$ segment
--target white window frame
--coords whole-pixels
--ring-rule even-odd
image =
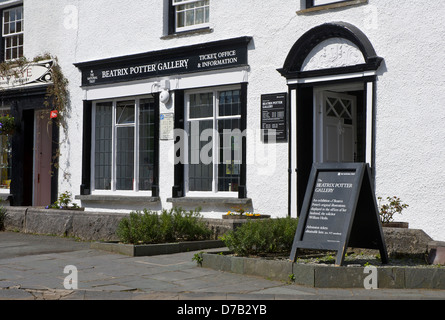
[[[24,56],[24,10],[23,6],[17,6],[19,7],[14,7],[3,10],[2,15],[2,32],[4,60],[7,61],[15,60],[19,58]],[[17,9],[21,9],[21,19],[19,20],[14,20],[15,25],[19,21],[21,22],[21,29],[19,32],[15,32],[11,33],[12,32],[5,33],[5,13],[17,10]],[[7,47],[6,43],[8,38],[10,38],[12,43],[14,38],[19,36],[22,35],[22,45],[18,44],[14,46]],[[17,56],[15,57],[12,56],[12,50],[11,53],[11,59],[6,59],[7,55],[6,53],[8,49],[13,49],[17,47]],[[19,50],[20,46],[22,49],[22,55],[19,54]]]
[[[213,174],[212,191],[189,191],[189,167],[188,163],[189,159],[189,143],[188,138],[190,135],[188,122],[208,120],[212,119],[214,132],[218,132],[218,120],[231,119],[241,119],[243,115],[221,116],[219,114],[219,100],[218,93],[224,91],[241,90],[241,86],[224,86],[224,87],[190,90],[185,92],[185,110],[184,114],[185,122],[185,131],[187,135],[184,144],[184,158],[187,164],[184,166],[185,194],[188,197],[206,197],[210,196],[219,197],[238,197],[238,191],[218,191],[218,168],[220,152],[219,147],[219,135],[216,140],[214,135],[212,139],[213,147]],[[190,96],[194,94],[198,94],[201,93],[212,93],[213,97],[213,117],[197,118],[190,119],[189,115],[190,109]]]
[[[174,12],[175,18],[175,32],[180,32],[193,30],[203,28],[209,27],[210,15],[209,13],[207,17],[205,14],[206,10],[205,8],[208,7],[208,12],[210,12],[210,0],[172,0],[172,4]],[[204,4],[204,6],[202,7],[197,7],[200,8],[204,8],[204,17],[205,22],[201,23],[197,23],[191,24],[193,25],[179,27],[178,24],[179,19],[178,18],[178,11],[180,6],[184,5],[197,3],[203,1],[208,1],[208,4]],[[192,10],[195,11],[194,16],[194,18],[196,23],[196,10],[198,8],[193,8],[191,9],[185,10],[184,12]]]
[[[143,96],[122,97],[113,99],[107,99],[97,100],[93,102],[92,122],[91,147],[91,177],[90,181],[91,185],[91,195],[110,195],[111,193],[114,195],[139,196],[152,196],[152,190],[139,190],[139,123],[140,101],[144,99],[153,99],[153,95],[145,95]],[[95,189],[95,149],[96,137],[95,133],[96,107],[97,103],[107,103],[105,102],[112,103],[112,136],[111,179],[111,190]],[[134,161],[133,184],[133,190],[116,190],[116,163],[117,141],[116,137],[117,133],[117,128],[121,128],[124,127],[134,127]],[[135,121],[131,124],[116,124],[116,110],[118,102],[126,101],[133,100],[135,101]]]
[[[314,0],[313,3],[314,3],[313,6],[314,7],[326,5],[338,3],[342,2],[346,2],[349,0]]]

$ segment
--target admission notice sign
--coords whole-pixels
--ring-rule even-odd
[[[269,141],[280,142],[287,142],[286,110],[287,98],[287,93],[278,93],[276,94],[267,94],[261,96],[261,127],[263,134],[262,138],[263,142],[268,143]]]
[[[296,261],[298,249],[337,250],[336,265],[342,265],[345,253],[348,247],[375,249],[380,250],[382,262],[387,263],[387,252],[375,197],[370,178],[370,170],[367,164],[352,163],[348,164],[340,163],[331,164],[315,164],[312,170],[301,213],[300,220],[295,237],[290,258],[291,260]]]

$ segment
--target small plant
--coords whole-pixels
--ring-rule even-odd
[[[296,279],[295,274],[291,273],[293,274],[290,274],[288,275],[289,283],[294,283]]]
[[[72,196],[71,192],[67,191],[65,191],[59,195],[58,200],[56,201],[52,204],[48,206],[46,206],[46,209],[78,209],[79,207],[77,204],[72,202]]]
[[[227,215],[233,215],[237,214],[239,215],[243,215],[246,211],[244,207],[240,205],[233,207],[233,211],[228,211]]]
[[[378,197],[379,205],[379,210],[380,218],[382,223],[386,223],[393,222],[394,220],[394,215],[397,214],[401,214],[403,210],[409,207],[409,205],[402,203],[401,199],[396,196],[392,196],[394,197],[387,197],[386,199],[387,203],[382,204],[380,203],[384,200],[383,199],[382,197]]]
[[[204,252],[199,252],[201,253],[195,253],[192,259],[192,261],[196,261],[196,262],[198,266],[202,266],[203,259],[202,254]]]
[[[159,214],[146,209],[141,212],[131,212],[129,217],[123,218],[119,224],[117,230],[117,234],[121,241],[125,243],[135,244],[142,243],[147,244],[172,242],[177,241],[185,241],[206,240],[211,237],[212,231],[208,228],[206,224],[202,219],[198,209],[194,211],[186,211],[180,208],[174,208],[169,210],[164,210]]]
[[[1,207],[0,208],[0,231],[3,231],[5,228],[5,221],[8,215],[7,212],[7,211],[3,206]]]
[[[286,252],[290,252],[298,223],[298,219],[288,218],[251,220],[234,230],[227,232],[221,239],[230,250],[234,251],[235,254],[242,256]]]
[[[6,116],[0,116],[0,135],[9,135],[14,133],[15,129],[15,121],[14,117],[10,117],[9,115],[4,115]]]
[[[258,217],[263,216],[259,213],[257,213],[246,211],[245,207],[244,207],[240,205],[232,208],[232,210],[229,210],[226,215],[229,216],[236,216],[253,217]]]

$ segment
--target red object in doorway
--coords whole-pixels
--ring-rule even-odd
[[[50,118],[53,119],[58,117],[58,111],[56,110],[52,110],[50,113]]]

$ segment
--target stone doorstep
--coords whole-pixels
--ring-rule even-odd
[[[436,265],[445,265],[445,241],[432,241],[428,243],[428,263]]]
[[[148,256],[168,254],[209,249],[226,247],[222,240],[204,240],[202,241],[191,241],[175,243],[157,244],[137,245],[125,244],[114,242],[95,242],[91,243],[90,248],[117,253],[134,257],[139,256]]]
[[[272,280],[289,281],[292,275],[294,284],[318,288],[364,288],[364,281],[370,274],[365,272],[365,267],[340,267],[323,265],[301,264],[292,263],[291,261],[279,261],[253,258],[235,257],[217,254],[218,252],[212,253],[202,253],[202,267],[228,272],[241,274],[258,276]],[[378,289],[445,289],[445,269],[441,268],[433,268],[384,266],[377,268]]]

